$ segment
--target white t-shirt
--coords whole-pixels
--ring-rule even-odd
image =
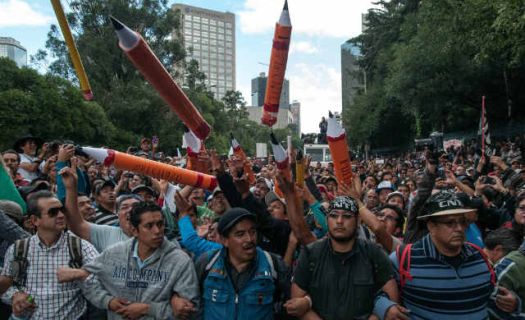
[[[18,173],[26,180],[31,181],[37,178],[38,176],[38,171],[32,172],[30,172],[20,167],[18,169]],[[32,157],[25,154],[19,154],[20,156],[20,164],[25,163],[33,164],[32,163],[38,158],[36,157]]]

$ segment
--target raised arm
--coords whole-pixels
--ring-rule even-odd
[[[90,225],[81,215],[78,209],[78,205],[77,182],[78,178],[76,172],[76,161],[72,161],[72,167],[65,167],[59,172],[66,190],[66,198],[65,205],[66,209],[64,213],[66,216],[69,229],[78,236],[90,242]]]
[[[287,214],[290,224],[290,226],[299,243],[305,245],[315,241],[316,237],[312,233],[304,217],[303,210],[303,198],[301,193],[300,197],[296,191],[299,187],[294,186],[293,182],[288,180],[283,173],[279,170],[277,178],[282,191],[284,193],[287,209]]]

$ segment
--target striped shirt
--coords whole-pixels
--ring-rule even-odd
[[[37,235],[31,236],[27,256],[28,262],[26,286],[21,289],[33,297],[37,307],[31,319],[57,319],[55,320],[69,319],[76,320],[86,312],[86,303],[84,299],[78,282],[62,283],[58,283],[56,273],[58,267],[65,266],[67,267],[71,258],[70,257],[67,239],[69,234],[65,232],[61,236],[57,242],[49,247],[42,243]],[[92,262],[98,254],[95,248],[88,241],[82,240],[82,255],[84,264]],[[12,272],[11,263],[14,257],[14,245],[11,245],[6,253],[2,275],[10,277]]]
[[[496,306],[495,299],[498,290],[494,291],[489,306],[489,311],[492,319],[516,319],[525,320],[525,312],[524,308],[525,298],[525,240],[519,250],[510,253],[499,261],[495,266],[495,271],[497,275],[497,283],[498,287],[504,287],[514,293],[518,300],[518,305],[516,310],[510,314],[501,310]]]
[[[468,244],[464,244],[460,256],[460,264],[455,268],[447,262],[445,257],[437,250],[429,234],[412,245],[411,253],[410,274],[413,279],[407,279],[405,284],[401,291],[402,304],[411,311],[410,319],[445,319],[449,320],[462,319],[487,319],[487,304],[494,287],[491,281],[491,274],[487,263],[479,251]],[[399,285],[399,262],[396,251],[389,256],[394,266],[396,280]]]
[[[118,216],[113,212],[109,211],[103,207],[99,205],[98,205],[96,209],[95,214],[94,223],[97,224],[101,225],[118,226],[119,222],[118,220]]]

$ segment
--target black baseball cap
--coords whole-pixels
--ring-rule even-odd
[[[220,218],[217,229],[220,235],[227,236],[230,230],[238,223],[242,220],[246,219],[250,219],[256,222],[256,215],[243,208],[231,208],[225,212],[223,216]]]
[[[116,185],[115,184],[111,179],[101,179],[102,182],[96,185],[95,190],[95,195],[99,195],[102,189],[108,186],[114,188],[115,188]]]
[[[456,193],[445,190],[439,192],[432,195],[425,203],[422,209],[424,215],[417,217],[418,220],[422,220],[434,217],[450,215],[455,215],[467,213],[476,211],[476,209],[469,208],[465,207],[464,203],[460,199]]]
[[[132,189],[131,191],[133,194],[137,194],[142,191],[146,191],[147,192],[153,196],[155,196],[155,192],[154,189],[148,186],[141,184],[143,185],[139,185]]]

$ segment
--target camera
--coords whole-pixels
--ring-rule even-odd
[[[444,143],[443,133],[439,132],[434,132],[430,134],[429,138],[423,139],[415,139],[414,142],[416,151],[422,151],[426,148],[435,153],[442,152],[444,151]]]
[[[483,177],[479,180],[484,184],[490,184],[492,185],[496,183],[496,181],[492,178],[488,176],[484,176],[486,177]]]
[[[89,155],[83,151],[82,147],[78,145],[76,146],[75,147],[75,155],[78,156],[83,156],[81,157],[89,158]]]

